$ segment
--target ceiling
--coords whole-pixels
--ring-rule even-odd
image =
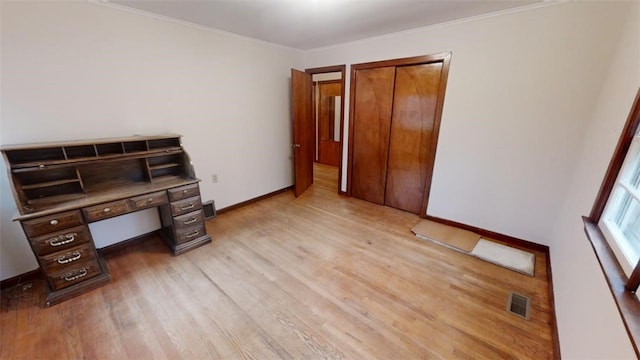
[[[318,48],[427,26],[529,5],[542,2],[543,0],[347,0],[157,0],[103,0],[120,7],[135,9],[273,43],[303,50]]]

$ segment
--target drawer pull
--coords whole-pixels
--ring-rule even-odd
[[[149,198],[148,197],[147,202],[153,202],[154,200],[154,198]]]
[[[89,273],[88,272],[87,268],[84,268],[79,271],[72,273],[67,274],[63,279],[68,282],[76,280],[85,276]]]
[[[197,231],[196,231],[192,233],[186,235],[185,237],[188,238],[192,238],[198,235],[199,234],[199,230]]]
[[[56,219],[54,219],[50,221],[50,225],[56,225],[60,222]]]
[[[181,206],[180,209],[182,210],[186,210],[191,209],[195,207],[195,204],[193,203],[190,204],[185,206]]]
[[[185,194],[189,191],[186,189],[181,192],[184,194]]]
[[[103,209],[104,214],[105,213],[108,213],[112,210],[108,207],[107,207]]]
[[[49,241],[49,245],[55,247],[71,243],[75,240],[75,236],[77,236],[77,233],[69,233],[71,234],[61,235],[56,238],[51,238]],[[60,241],[55,241],[58,240]]]
[[[186,225],[192,224],[196,222],[198,220],[197,217],[192,218],[191,220],[183,221],[183,224]]]
[[[60,257],[56,260],[59,264],[65,264],[78,260],[82,257],[82,254],[79,252],[75,252],[71,254],[72,256],[67,258],[67,257],[64,256]]]

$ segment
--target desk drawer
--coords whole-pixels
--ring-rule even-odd
[[[201,209],[186,214],[175,217],[173,220],[176,231],[187,228],[197,226],[195,225],[204,224],[204,219],[203,212]]]
[[[64,269],[63,271],[47,275],[52,290],[56,291],[91,278],[102,273],[102,271],[98,263],[97,259],[93,259],[93,260],[75,265]]]
[[[206,235],[205,224],[201,222],[196,226],[179,230],[176,231],[176,235],[175,240],[176,244],[184,243]]]
[[[55,253],[40,258],[43,266],[43,270],[47,273],[54,272],[58,272],[63,269],[72,267],[76,264],[96,259],[96,253],[93,247],[90,243],[87,243],[67,250]]]
[[[60,251],[88,242],[91,239],[90,234],[86,226],[82,225],[54,233],[41,236],[29,239],[36,254],[42,256],[53,252]]]
[[[130,203],[132,210],[139,210],[164,204],[168,202],[168,198],[165,191],[160,191],[162,192],[158,192],[144,195],[131,198]]]
[[[88,222],[92,222],[97,221],[124,214],[130,212],[130,209],[128,204],[128,200],[124,199],[126,200],[121,200],[102,204],[85,208],[82,210]]]
[[[75,210],[46,216],[40,218],[23,221],[22,224],[25,233],[28,237],[32,237],[55,232],[85,223],[79,210]]]
[[[170,201],[182,200],[183,199],[200,195],[198,184],[193,184],[170,189],[168,190],[169,196]]]
[[[183,214],[196,210],[202,209],[202,203],[200,197],[196,196],[197,197],[193,197],[171,203],[171,212],[173,216],[177,216]]]

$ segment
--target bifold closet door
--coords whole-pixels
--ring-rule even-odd
[[[351,190],[351,196],[379,204],[384,204],[391,119],[395,71],[395,66],[356,70],[355,75],[355,89],[353,127]]]
[[[434,125],[443,63],[437,63],[403,66],[397,66],[395,74],[395,88],[393,96],[393,112],[391,118],[391,126],[388,153],[384,202],[385,205],[416,213],[420,212],[426,199],[427,191],[426,184],[432,173],[435,151]]]

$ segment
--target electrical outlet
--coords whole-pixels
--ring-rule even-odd
[[[211,178],[212,183],[218,183],[218,176],[217,174],[213,174],[212,173]]]

